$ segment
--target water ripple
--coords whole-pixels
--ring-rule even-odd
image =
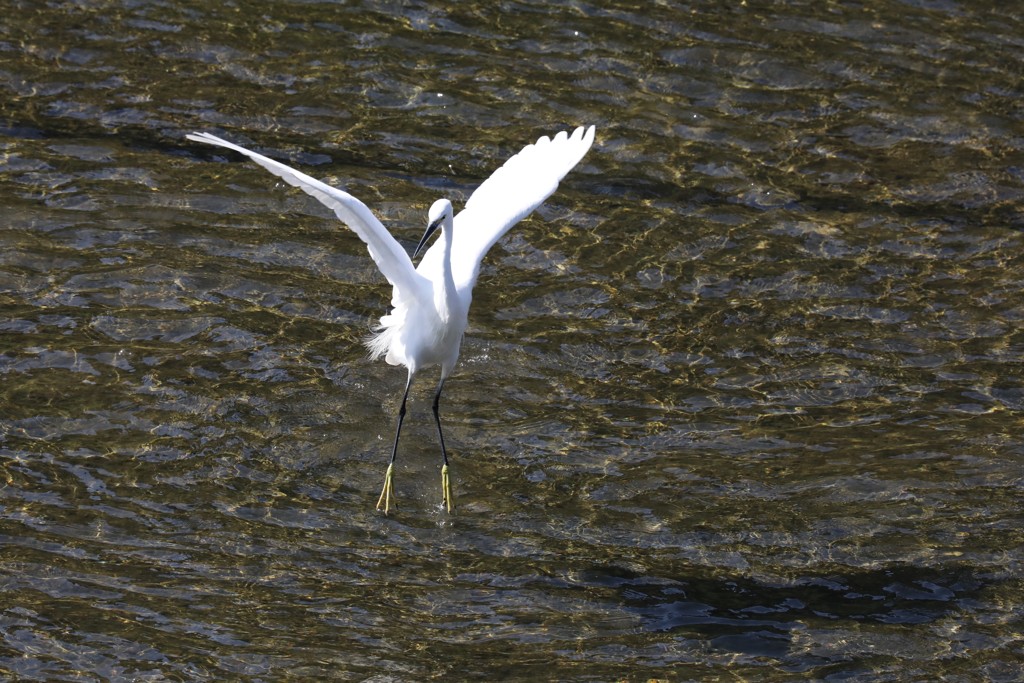
[[[230,4],[16,5],[0,30],[0,190],[7,199],[0,237],[0,638],[0,676],[20,680],[185,680],[506,678],[575,680],[864,678],[1017,680],[1020,664],[1021,335],[1022,244],[1021,16],[993,3],[913,2],[762,8],[749,3],[631,6],[609,0],[560,6],[521,0],[486,5],[283,3],[254,12]],[[420,238],[428,204],[441,193],[460,204],[495,165],[541,134],[587,122],[598,125],[596,148],[542,208],[495,247],[483,266],[459,369],[448,381],[442,409],[453,458],[458,514],[441,513],[430,381],[414,388],[396,480],[400,511],[387,519],[374,512],[404,378],[401,370],[367,362],[361,342],[390,298],[362,243],[321,207],[231,155],[188,146],[185,132],[211,129],[344,187],[370,204],[408,249]]]

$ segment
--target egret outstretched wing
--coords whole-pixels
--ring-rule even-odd
[[[535,143],[527,146],[498,169],[471,195],[464,208],[455,218],[451,263],[454,280],[459,291],[470,291],[475,283],[481,261],[488,250],[513,226],[528,215],[556,190],[561,179],[582,159],[593,143],[596,128],[578,127],[570,137],[564,130],[552,138],[542,137]]]
[[[389,282],[401,292],[411,294],[424,289],[423,277],[417,274],[407,253],[363,202],[345,192],[330,186],[286,165],[208,133],[187,134],[188,139],[224,147],[243,154],[289,184],[299,188],[317,199],[331,210],[367,244],[370,255]]]

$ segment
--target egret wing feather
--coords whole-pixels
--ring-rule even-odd
[[[464,209],[455,217],[451,264],[455,283],[460,291],[470,292],[476,281],[481,261],[489,249],[513,226],[528,215],[556,190],[562,178],[582,159],[593,143],[595,132],[594,126],[577,128],[570,137],[564,130],[551,139],[545,136],[513,156],[476,189],[467,202]],[[424,260],[431,260],[428,252]]]
[[[208,133],[194,133],[186,136],[191,140],[216,145],[239,152],[289,184],[298,188],[317,199],[331,210],[366,243],[371,257],[387,280],[399,291],[413,296],[424,289],[423,278],[417,274],[407,253],[363,202],[343,191],[330,186],[286,165]]]

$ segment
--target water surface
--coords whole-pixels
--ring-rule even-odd
[[[1021,594],[1024,304],[1024,145],[1019,65],[1024,57],[1024,19],[1005,4],[882,0],[864,3],[475,4],[98,2],[13,3],[0,27],[0,587],[0,675],[17,680],[718,680],[1015,680],[1024,659]],[[495,167],[536,137],[586,123],[598,126],[596,146],[544,206],[491,250],[482,272],[459,367],[446,386],[443,407],[458,513],[440,511],[439,455],[429,409],[435,376],[424,376],[413,395],[396,477],[399,511],[386,518],[373,509],[382,480],[405,371],[367,360],[361,342],[391,296],[361,242],[321,207],[236,155],[184,141],[188,131],[209,130],[334,182],[366,201],[411,250],[433,199],[449,195],[458,207]]]

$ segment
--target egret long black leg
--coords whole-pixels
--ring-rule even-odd
[[[386,471],[384,486],[376,507],[380,511],[382,504],[386,515],[391,507],[391,501],[394,496],[393,491],[393,469],[396,458],[402,425],[406,412],[406,403],[411,383],[411,377],[410,377],[405,389],[398,416],[396,431],[393,449],[389,465]]]
[[[454,507],[450,484],[448,468],[448,462],[442,429],[439,416],[439,402],[443,384],[443,378],[439,385],[433,401],[433,412],[440,442],[443,461],[442,472],[442,484],[443,504],[446,508],[448,513],[452,512]]]

